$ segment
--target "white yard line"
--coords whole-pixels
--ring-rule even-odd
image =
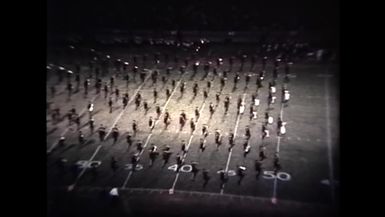
[[[274,204],[277,202],[277,187],[278,183],[277,176],[275,176],[274,181],[273,190],[273,194],[271,199]],[[278,154],[280,150],[280,145],[281,137],[279,136],[278,135],[276,149],[276,153]],[[284,105],[281,101],[280,113],[280,117],[283,122],[283,105]]]
[[[241,115],[238,112],[236,124],[234,130],[234,142],[237,134],[237,131]],[[227,173],[232,154],[232,149],[230,149],[227,160],[226,164],[225,173]],[[245,92],[243,95],[242,102],[246,101],[245,100],[245,98],[247,94]],[[223,194],[224,193],[224,189],[225,185],[223,185],[223,187],[221,189],[220,194]]]
[[[327,141],[328,157],[329,175],[331,190],[331,197],[333,204],[335,201],[335,189],[334,182],[335,184],[334,177],[334,171],[332,155],[333,155],[332,150],[331,132],[330,119],[330,111],[329,92],[329,84],[328,77],[325,77],[324,82],[325,91],[326,113],[326,131]]]
[[[164,105],[162,109],[160,117],[156,120],[152,129],[154,129],[157,124],[161,119],[172,97],[176,91],[181,82],[183,78],[183,77],[186,73],[182,75],[182,76],[176,85],[170,96]],[[143,147],[143,149],[139,154],[139,158],[138,162],[140,159],[140,157],[145,149],[150,139],[153,134],[152,131],[148,136],[145,143]],[[125,188],[129,180],[132,175],[132,170],[130,170],[121,188]]]
[[[169,191],[170,192],[174,192],[174,191],[177,181],[179,177],[179,171],[178,171],[174,180],[172,186]],[[186,147],[186,151],[187,149],[188,151],[190,146],[195,133],[196,129],[195,129],[189,139],[189,141]],[[206,102],[204,101],[201,106],[200,110],[199,111],[200,115],[202,113],[203,110]],[[187,153],[186,152],[183,156],[182,161],[183,163],[187,155]],[[198,125],[200,118],[201,120],[201,115],[200,116],[197,120],[196,126],[197,125]]]
[[[124,108],[115,120],[113,124],[111,126],[108,132],[105,136],[103,140],[103,141],[107,140],[106,139],[112,131],[112,130],[117,122],[118,122],[128,107],[127,105],[126,108]],[[129,105],[134,99],[137,94],[144,85],[146,82],[150,77],[152,73],[152,70],[144,81],[136,90],[133,96],[128,102]],[[77,183],[83,175],[87,169],[87,167],[84,167],[77,177],[72,185],[70,185],[68,189],[71,190],[75,187]],[[91,157],[88,161],[89,162],[91,162],[99,151],[102,146],[102,144],[103,142],[100,142],[95,151]]]

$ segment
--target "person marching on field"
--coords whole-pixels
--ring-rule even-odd
[[[250,151],[251,147],[251,145],[250,147],[249,142],[247,139],[243,145],[244,151],[244,156],[245,158]]]
[[[215,134],[215,142],[217,146],[217,150],[218,150],[220,145],[221,145],[222,141],[222,137],[220,131],[221,130],[216,129]]]
[[[172,83],[172,89],[175,89],[175,86],[176,82],[173,78]]]
[[[278,75],[278,67],[274,67],[273,72],[273,78],[274,80],[277,79]]]
[[[67,139],[63,136],[61,136],[58,142],[58,146],[63,147],[65,144],[65,139]]]
[[[257,55],[252,55],[251,58],[251,63],[250,70],[252,70],[256,62],[257,57],[255,56]]]
[[[209,173],[210,172],[206,169],[203,169],[202,176],[204,181],[203,186],[203,188],[205,188],[210,178]]]
[[[282,122],[283,124],[281,117],[278,117],[277,124],[277,131],[279,131],[282,126]]]
[[[200,116],[200,113],[198,107],[196,107],[195,110],[195,122],[197,122]]]
[[[107,82],[104,82],[104,86],[103,91],[104,89],[105,97],[104,98],[106,99],[108,95],[109,89],[108,91],[108,86]]]
[[[259,75],[257,78],[256,82],[257,88],[258,89],[264,86],[262,84],[262,80],[263,80],[261,76]]]
[[[88,87],[90,83],[90,79],[86,79],[83,84],[84,88],[84,93],[87,97],[88,91]]]
[[[211,81],[207,81],[207,87],[209,91],[211,87]]]
[[[140,151],[141,153],[143,149],[143,145],[141,141],[138,141],[136,144],[137,151],[140,153]]]
[[[246,170],[246,167],[242,166],[237,166],[237,175],[239,176],[238,185],[240,185],[242,180],[243,180],[244,176],[246,175],[244,171]]]
[[[156,103],[158,95],[158,91],[156,89],[155,87],[153,91],[154,103]]]
[[[234,62],[234,58],[232,55],[229,59],[230,70],[231,70]]]
[[[237,84],[240,79],[240,78],[238,71],[234,77],[233,84],[234,82],[234,88],[238,87],[237,86]]]
[[[180,87],[181,96],[183,96],[185,88],[186,82],[183,82]]]
[[[56,93],[56,89],[54,85],[50,87],[51,95],[51,97],[54,97]]]
[[[195,130],[196,126],[194,121],[192,117],[190,120],[190,121],[191,135]]]
[[[179,172],[179,170],[181,167],[183,163],[183,159],[181,155],[179,153],[176,157],[176,160],[177,168],[176,172]]]
[[[205,73],[204,78],[206,78],[208,76],[211,62],[209,62],[205,64],[204,67],[204,71]]]
[[[193,93],[194,99],[196,97],[198,90],[198,85],[195,81],[193,88]]]
[[[181,149],[181,150],[183,153],[184,154],[188,153],[187,152],[186,144],[185,140],[182,140]]]
[[[230,151],[235,144],[234,141],[234,134],[233,133],[229,133],[229,146],[230,144],[229,151]]]
[[[133,68],[134,79],[136,80],[137,70],[138,72],[138,65],[137,67],[135,62],[134,61],[135,66]]]
[[[167,81],[166,76],[163,75],[161,78],[161,79],[163,86],[164,87]]]
[[[246,126],[245,131],[245,136],[247,140],[249,140],[251,136],[250,130],[249,126]]]
[[[115,171],[116,173],[117,167],[118,169],[117,161],[112,155],[111,160],[110,166],[114,173]]]
[[[267,56],[264,56],[262,60],[262,66],[263,70],[265,70],[267,61],[267,58],[268,60]]]
[[[85,141],[84,137],[84,133],[83,135],[82,131],[79,130],[78,135],[78,140],[79,144],[84,144]]]
[[[77,72],[75,76],[76,88],[76,92],[80,91],[79,90],[80,82],[80,74],[78,73]]]
[[[117,103],[117,100],[118,102],[120,92],[118,88],[116,87],[115,91],[115,95],[116,99],[115,97]]]
[[[273,166],[274,166],[274,170],[275,174],[280,170],[281,170],[281,165],[279,161],[279,156],[277,152],[274,157]]]
[[[224,77],[222,77],[220,81],[220,91],[222,91],[225,85],[225,82],[226,78]]]
[[[276,97],[272,95],[272,93],[273,92],[269,91],[268,100],[268,109],[274,109],[270,106],[273,104],[274,104],[275,100]]]
[[[72,123],[73,119],[72,120],[73,114],[72,112],[68,112],[67,115],[68,123],[69,127]]]
[[[101,124],[98,130],[99,132],[99,138],[101,142],[104,141],[104,138],[106,134],[106,128]]]
[[[132,127],[134,134],[135,137],[137,132],[138,131],[138,127],[136,121],[137,120],[133,120]]]
[[[132,171],[134,172],[136,171],[136,167],[138,163],[139,159],[139,153],[135,153],[131,158],[132,167]]]
[[[152,81],[152,85],[156,84],[157,83],[158,71],[156,70],[152,73],[151,77]]]
[[[186,66],[182,66],[180,67],[179,68],[179,72],[182,76],[183,75],[186,69]]]
[[[215,108],[213,104],[212,103],[211,101],[209,107],[210,114],[210,118],[211,120],[213,113],[214,115],[215,109]]]
[[[263,81],[265,76],[265,72],[267,72],[265,70],[261,70],[259,74],[260,80]]]
[[[92,117],[89,121],[89,125],[91,133],[92,135],[94,131],[94,120]]]
[[[259,155],[260,161],[262,161],[267,158],[265,153],[265,149],[266,149],[264,146],[260,146],[259,151]]]
[[[147,101],[144,101],[143,105],[145,112],[146,115],[149,109]]]
[[[262,127],[262,140],[263,140],[267,137],[268,139],[269,135],[269,130],[267,129],[265,124],[263,124]]]
[[[108,105],[110,110],[109,109],[109,113],[112,113],[112,106],[113,104],[112,97],[109,97]]]
[[[141,100],[141,95],[142,94],[138,93],[135,98],[136,111],[138,108],[139,108]]]
[[[206,140],[202,138],[200,140],[199,150],[200,149],[202,153],[205,149],[206,147]]]
[[[228,178],[228,177],[225,171],[221,168],[220,171],[219,175],[220,177],[221,183],[220,188],[223,189],[225,183],[227,182]]]
[[[256,161],[255,159],[255,165],[254,163],[255,167],[256,173],[256,178],[258,179],[262,171],[262,166],[261,162],[257,159]]]
[[[171,121],[171,118],[167,110],[166,110],[163,121],[165,125],[165,129],[167,129]]]
[[[129,78],[130,78],[128,73],[127,72],[124,76],[124,80],[126,81],[126,88],[128,88],[129,84]]]
[[[180,130],[181,132],[185,124],[186,120],[183,116],[182,113],[179,118]]]
[[[217,58],[216,61],[216,66],[219,67],[221,67],[219,66],[223,64],[222,63],[223,59],[221,58]]]
[[[290,100],[290,95],[289,90],[284,90],[283,101],[283,102],[286,108],[288,106],[289,98]]]
[[[149,122],[148,122],[150,130],[152,130],[154,126],[154,121],[152,117],[150,115],[149,119]]]
[[[98,78],[95,84],[96,92],[96,94],[100,94],[101,84],[102,86],[102,81],[99,77],[99,80]]]
[[[225,82],[227,79],[227,75],[228,71],[226,70],[223,71],[223,76]]]
[[[208,133],[208,128],[207,124],[204,124],[202,128],[202,134],[204,137],[205,138],[208,136],[209,132]]]
[[[150,150],[149,156],[150,160],[149,166],[152,167],[156,159],[159,154],[159,152],[157,152],[157,146],[153,144],[152,143]]]
[[[285,73],[284,82],[287,83],[291,80],[289,78],[290,72],[289,64],[291,64],[286,62],[285,65],[285,69],[284,67]]]
[[[239,95],[237,102],[237,108],[239,109],[242,103],[242,99]]]
[[[92,117],[92,113],[94,110],[94,104],[90,101],[89,101],[87,106],[89,117],[90,115],[90,120]]]
[[[196,75],[198,70],[199,62],[195,62],[193,65],[193,76],[195,76]]]
[[[167,99],[169,99],[171,95],[171,92],[167,87],[166,91],[166,95]]]
[[[164,162],[163,167],[167,164],[169,160],[172,153],[170,150],[170,148],[168,145],[164,148],[163,153],[163,158]]]
[[[76,110],[74,106],[74,104],[70,110],[70,112],[72,115],[76,115]]]
[[[247,57],[247,55],[242,55],[240,59],[241,61],[240,71],[243,71],[244,64]]]
[[[213,67],[213,78],[214,80],[216,76],[217,77],[218,76],[218,72],[216,67]]]
[[[145,72],[143,69],[140,73],[140,77],[142,84],[144,82],[145,78]]]
[[[128,145],[128,149],[129,148],[131,147],[133,143],[132,136],[129,132],[126,137],[126,141]]]
[[[206,89],[204,89],[203,93],[204,101],[208,98],[208,93]]]
[[[192,174],[193,172],[192,181],[195,181],[196,176],[199,171],[199,169],[197,167],[198,163],[196,162],[192,162],[191,164],[192,168],[192,172],[191,170]]]
[[[230,102],[230,97],[228,96],[226,96],[224,101],[225,113],[226,114],[227,114]]]
[[[80,128],[80,116],[77,114],[76,113],[74,120],[74,121],[77,126],[78,131]]]
[[[251,78],[251,74],[247,74],[245,78],[246,86],[247,87],[249,83]]]
[[[216,94],[216,105],[218,105],[220,100],[220,94],[218,91]]]
[[[123,105],[123,109],[125,109],[128,103],[128,99],[129,101],[128,97],[128,93],[126,93],[122,99]]]
[[[270,93],[275,94],[276,92],[276,87],[275,86],[276,84],[274,79],[273,82],[269,82],[269,92],[272,92]]]
[[[69,82],[67,84],[68,98],[70,98],[72,94],[72,88],[73,90],[72,84],[73,83]]]
[[[112,134],[113,140],[114,142],[112,143],[116,143],[117,140],[119,136],[119,131],[116,125],[115,125],[112,130]]]
[[[114,81],[115,81],[114,76],[111,76],[110,79],[110,87],[111,93],[113,91]]]
[[[241,104],[239,108],[238,109],[240,115],[244,115],[243,114],[245,110],[245,103],[243,102],[241,102]]]
[[[257,118],[254,116],[255,112],[254,114],[255,110],[254,112],[254,106],[252,105],[250,105],[249,116],[249,120],[250,122],[253,118]]]
[[[160,105],[156,105],[156,108],[157,118],[158,120],[161,114],[161,110],[159,106]]]
[[[168,67],[166,70],[166,76],[169,77],[170,77],[171,72],[172,68],[173,67]]]

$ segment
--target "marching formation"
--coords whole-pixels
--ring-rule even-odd
[[[200,154],[206,152],[207,147],[213,145],[218,152],[227,142],[227,148],[229,152],[240,143],[243,150],[243,157],[247,158],[252,152],[256,153],[252,157],[255,162],[255,174],[257,178],[262,174],[266,160],[271,160],[277,173],[282,167],[279,158],[279,153],[275,153],[272,159],[266,154],[267,139],[272,136],[274,130],[278,137],[285,136],[287,125],[282,116],[282,109],[289,106],[290,96],[289,84],[290,80],[291,57],[290,53],[286,51],[274,58],[263,55],[258,58],[254,55],[248,56],[244,54],[239,56],[240,69],[234,70],[236,57],[231,56],[228,60],[228,67],[224,66],[225,58],[217,58],[212,62],[207,58],[204,62],[187,58],[182,62],[176,54],[173,64],[167,52],[162,59],[160,53],[154,53],[152,63],[154,70],[147,70],[148,55],[138,56],[133,56],[132,61],[124,61],[119,58],[115,59],[92,49],[87,54],[90,60],[87,67],[78,63],[73,64],[74,70],[70,70],[58,65],[50,64],[47,67],[49,78],[58,80],[49,87],[50,92],[49,101],[55,101],[58,87],[64,83],[68,102],[76,94],[82,95],[88,102],[86,109],[89,115],[83,116],[73,107],[68,111],[62,111],[59,106],[55,107],[50,102],[47,109],[53,125],[60,123],[64,116],[68,121],[69,126],[76,125],[79,144],[84,144],[89,137],[93,135],[96,129],[100,143],[107,141],[108,130],[111,126],[111,138],[115,144],[123,134],[128,148],[136,147],[135,153],[129,156],[133,173],[136,169],[142,154],[146,151],[149,157],[148,168],[160,162],[164,166],[174,159],[177,166],[176,173],[184,165],[186,156],[189,152],[191,141],[182,140],[162,147],[154,141],[147,148],[144,141],[136,139],[138,132],[145,132],[152,133],[157,127],[158,121],[167,131],[172,123],[179,124],[179,133],[188,128],[191,136],[199,136],[199,148]],[[233,131],[224,132],[217,128],[209,128],[209,124],[203,124],[201,129],[197,129],[197,125],[202,115],[208,115],[210,121],[223,105],[224,118],[228,118],[231,112],[230,105],[236,103],[236,116],[246,116],[249,110],[248,119],[250,125],[246,126],[242,137],[236,137]],[[108,110],[110,115],[117,106],[124,111],[132,100],[135,106],[135,112],[143,112],[146,116],[151,108],[156,111],[156,116],[148,116],[147,120],[134,119],[131,123],[126,123],[130,131],[121,130],[119,125],[107,126],[96,122],[94,118],[96,109]],[[182,109],[176,118],[167,108],[159,104],[159,99],[169,99],[178,89],[180,97],[192,94],[191,102],[199,97],[209,106],[202,110],[196,106],[191,117],[186,111]],[[199,160],[190,162],[193,181],[201,173],[204,188],[216,171],[211,171],[207,168],[199,167]],[[243,78],[245,85],[243,91],[251,92],[251,100],[243,100],[241,96],[235,99],[231,95],[223,93],[225,86],[232,85],[233,94],[239,87],[239,83]],[[129,86],[133,84],[143,84],[147,82],[147,77],[150,81],[152,98],[145,99],[140,91],[132,95],[129,91]],[[200,68],[204,71],[203,82],[191,81],[187,79],[176,80],[175,72],[181,77],[192,72],[191,78],[196,76]],[[88,98],[94,96],[102,96],[107,102],[107,107],[96,108],[93,100]],[[245,165],[237,165],[236,174],[239,178],[239,185],[245,176],[247,169]],[[218,176],[223,186],[228,178],[228,171],[221,169]],[[111,157],[111,170],[116,171],[121,164],[115,157]],[[281,104],[281,115],[274,117],[271,112],[276,104]],[[57,148],[67,146],[65,135],[58,137]],[[251,61],[250,70],[245,72],[245,63],[249,57]],[[259,144],[252,144],[250,137],[257,135]],[[148,129],[140,129],[139,124],[147,121]],[[171,147],[180,145],[180,152],[173,153]],[[59,164],[62,169],[67,159],[61,158]],[[261,90],[268,90],[267,98],[262,97]],[[267,70],[268,61],[272,63],[273,71]],[[210,137],[214,137],[214,145],[207,142]],[[209,101],[209,95],[215,96],[215,101]],[[84,128],[89,128],[90,135],[85,134]],[[120,82],[124,82],[125,88],[118,87]],[[78,49],[71,46],[72,54]],[[267,105],[266,110],[262,109],[262,103]],[[187,88],[188,83],[192,83],[192,89]],[[256,67],[259,60],[262,67]],[[172,87],[164,88],[167,83]],[[282,82],[278,81],[281,73]],[[251,82],[255,76],[255,83]],[[263,123],[259,122],[263,116]]]

